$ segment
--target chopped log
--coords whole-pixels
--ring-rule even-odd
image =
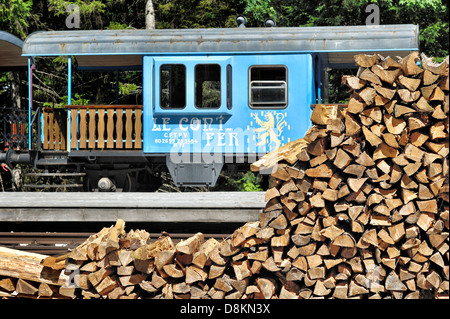
[[[364,126],[362,129],[366,140],[373,146],[377,147],[379,145],[383,142],[382,139],[372,132],[371,130]]]
[[[395,134],[396,135],[400,135],[406,127],[406,123],[403,119],[399,119],[391,115],[385,113],[384,118],[384,122],[389,133]]]
[[[380,78],[368,68],[366,69],[365,69],[360,73],[358,74],[358,78],[362,80],[364,80],[376,85],[382,85]],[[352,80],[355,82],[356,82],[356,80]]]
[[[433,62],[433,58],[429,57],[428,57],[423,53],[420,54],[423,68],[437,75],[448,75],[448,72],[449,62],[448,58],[441,62],[442,63],[437,63]]]
[[[376,64],[372,66],[371,71],[379,77],[382,81],[387,83],[388,84],[392,85],[397,78],[401,73],[401,69],[387,70],[384,69],[379,65]]]
[[[29,282],[25,280],[21,279],[18,279],[16,286],[16,291],[18,294],[29,295],[34,295],[38,293],[39,289],[37,288]]]
[[[64,285],[69,277],[62,271],[53,271],[50,267],[45,267],[40,263],[48,257],[48,256],[11,249],[3,247],[0,247],[0,276],[19,278],[25,280],[35,281],[35,282],[59,285]]]
[[[364,87],[366,82],[362,79],[360,77],[352,76],[343,76],[342,79],[343,84],[345,84],[350,87],[354,90],[358,90]]]
[[[409,103],[417,101],[421,95],[420,91],[416,91],[412,92],[407,89],[398,89],[397,92],[400,98],[403,102]]]
[[[52,297],[53,295],[54,294],[58,292],[57,286],[51,285],[44,283],[40,283],[38,290],[38,296],[41,297]]]
[[[5,278],[1,280],[0,281],[0,288],[9,292],[11,292],[15,291],[15,280],[14,280],[11,278]],[[48,286],[47,283],[46,285]]]
[[[198,281],[205,281],[208,277],[208,273],[201,268],[194,265],[186,267],[186,282],[187,284],[191,284]]]
[[[178,268],[176,264],[169,264],[163,266],[163,269],[166,274],[173,278],[181,278],[184,276],[184,272],[182,269]]]
[[[202,244],[202,245],[196,253],[194,253],[193,259],[192,263],[197,266],[201,268],[205,268],[204,267],[207,262],[209,258],[209,256],[212,251],[219,243],[216,239],[212,238],[211,238]]]
[[[423,80],[419,79],[408,77],[401,75],[398,78],[398,82],[405,87],[410,91],[412,91],[412,92],[417,90],[422,81]]]
[[[242,280],[250,276],[251,276],[251,268],[249,263],[248,260],[244,260],[246,261],[231,262],[233,263],[231,264],[235,274],[237,280]]]
[[[417,65],[416,63],[419,59],[419,53],[416,51],[410,54],[403,59],[401,65],[402,63],[402,67],[403,71],[406,76],[415,75],[422,73],[424,70]]]
[[[354,58],[356,65],[357,65],[364,68],[369,68],[378,62],[379,58],[376,54],[370,55],[362,54],[358,54],[360,55],[355,55]]]
[[[234,247],[238,247],[240,245],[248,238],[256,234],[259,229],[259,224],[261,224],[257,221],[258,222],[254,222],[248,223],[243,226],[234,232],[232,236],[231,242]],[[297,187],[296,187],[294,182],[291,183],[295,186],[295,190],[297,190]],[[285,216],[281,215],[278,217],[284,217]]]
[[[345,134],[348,136],[351,136],[360,132],[361,130],[361,126],[358,122],[353,116],[348,113],[346,113],[345,115],[344,113],[346,132],[345,130]]]
[[[265,299],[271,299],[274,294],[277,287],[276,286],[276,281],[270,278],[258,278],[256,281],[257,286],[261,292]]]
[[[198,250],[198,248],[202,245],[204,241],[204,237],[202,233],[198,233],[193,236],[187,239],[182,241],[176,245],[176,252],[191,255]]]
[[[370,87],[367,87],[363,89],[363,90],[356,94],[363,100],[366,105],[370,105],[374,104],[374,101],[377,94],[376,90]],[[356,113],[355,111],[354,113]],[[349,111],[350,113],[350,110]]]

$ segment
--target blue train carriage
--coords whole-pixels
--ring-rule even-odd
[[[131,184],[139,185],[138,172],[152,176],[167,167],[176,185],[181,186],[215,185],[221,169],[242,167],[248,171],[248,164],[270,151],[288,142],[302,137],[310,125],[311,105],[327,100],[327,68],[355,68],[353,56],[359,53],[379,53],[392,56],[404,56],[418,48],[418,25],[381,25],[369,26],[287,28],[247,28],[225,29],[63,31],[35,32],[24,41],[23,56],[29,57],[29,72],[32,72],[32,59],[47,56],[68,56],[68,105],[66,110],[46,109],[39,110],[40,121],[29,125],[38,125],[35,165],[39,167],[59,163],[66,165],[77,163],[88,173],[90,184],[104,190],[116,187],[132,191]],[[112,71],[137,70],[142,71],[143,105],[71,105],[73,72],[84,72],[94,70]],[[72,69],[72,59],[77,60],[77,69]],[[30,133],[30,152],[36,151],[32,146]],[[33,100],[30,98],[30,114]]]

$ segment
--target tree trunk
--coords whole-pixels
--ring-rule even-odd
[[[20,83],[19,77],[19,73],[15,71],[10,72],[11,90],[11,106],[17,108],[17,109],[21,109],[20,89],[19,83]]]
[[[155,29],[155,14],[152,0],[148,0],[146,1],[145,14],[145,21],[146,29]]]

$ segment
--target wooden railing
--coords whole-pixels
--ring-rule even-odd
[[[95,105],[73,106],[68,106],[70,117],[70,150],[91,149],[142,149],[142,105]]]
[[[43,118],[43,124],[42,122],[43,131],[42,148],[45,150],[66,150],[67,132],[67,109],[60,109],[44,108],[42,112]]]

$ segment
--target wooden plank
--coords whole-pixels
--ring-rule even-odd
[[[113,137],[114,131],[114,126],[115,128],[114,121],[114,109],[108,109],[107,112],[107,129],[106,127],[107,133],[107,143],[106,147],[109,149],[113,149],[114,147],[114,135]]]
[[[60,123],[60,130],[61,134],[60,139],[60,149],[62,150],[66,150],[66,146],[67,135],[66,137],[67,131],[67,120],[68,114],[65,110],[60,112],[59,113],[58,119]]]
[[[86,134],[87,126],[87,110],[85,109],[80,109],[79,112],[79,131],[80,135],[79,140],[79,148],[82,149],[86,149],[87,147],[87,138]]]
[[[88,135],[89,139],[88,148],[91,149],[95,149],[96,139],[96,128],[97,128],[95,119],[96,111],[94,108],[90,108],[88,114],[89,112],[89,133]]]
[[[187,207],[206,208],[234,208],[238,209],[251,208],[259,209],[265,207],[264,192],[193,192],[171,193],[147,193],[143,192],[129,193],[107,193],[95,192],[69,193],[59,192],[49,193],[44,198],[41,193],[31,192],[12,192],[0,193],[0,201],[2,204],[2,208],[56,208],[105,207],[114,208],[127,207],[132,209],[149,207],[154,208],[183,208]]]
[[[126,120],[125,131],[126,135],[125,146],[126,149],[131,149],[133,146],[132,136],[133,131],[132,118],[133,114],[133,110],[131,109],[126,109]]]
[[[123,147],[123,109],[119,108],[121,109],[116,109],[116,135],[117,133],[116,140],[116,148],[118,149],[122,149]]]
[[[118,108],[125,109],[143,109],[143,105],[94,105],[90,104],[92,105],[68,105],[67,108],[70,109],[75,109],[73,108],[80,109],[87,109],[91,108],[100,109],[114,109]]]
[[[49,126],[48,122],[49,118],[49,114],[48,111],[44,110],[43,113],[43,136],[43,149],[46,150],[49,148],[48,142],[49,140]]]
[[[52,150],[54,149],[54,114],[52,110],[49,114],[49,119],[48,117],[49,122],[49,126],[48,130],[49,134],[49,149]]]
[[[61,131],[59,119],[60,119],[60,112],[55,112],[54,115],[54,137],[55,135],[54,148],[55,150],[59,150],[61,149],[60,144],[60,137]]]
[[[104,136],[105,126],[105,110],[103,109],[98,109],[98,125],[97,123],[98,128],[97,147],[97,148],[102,149],[105,147],[105,140]]]
[[[77,119],[78,115],[78,109],[71,109],[70,111],[71,121],[71,125],[70,130],[71,134],[70,149],[75,150],[73,149],[77,149],[78,143],[77,132],[78,134],[78,123]]]
[[[142,110],[140,109],[136,109],[135,112],[135,149],[142,149]]]

